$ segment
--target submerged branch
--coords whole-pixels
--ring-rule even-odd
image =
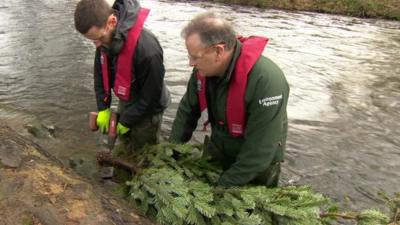
[[[139,170],[139,168],[135,165],[132,163],[118,157],[112,156],[112,154],[108,152],[102,152],[98,154],[97,159],[98,163],[103,166],[114,166],[129,170],[130,171],[132,172],[132,175],[134,175],[138,174]]]

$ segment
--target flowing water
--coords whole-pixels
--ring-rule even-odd
[[[333,15],[260,9],[248,7],[233,7],[210,3],[143,0],[142,5],[152,10],[146,26],[157,35],[164,49],[166,71],[166,81],[172,94],[172,103],[166,112],[162,129],[164,137],[168,135],[178,103],[185,90],[190,71],[186,51],[179,32],[188,20],[198,13],[208,10],[213,10],[227,17],[242,35],[264,35],[271,39],[264,53],[278,64],[285,73],[290,84],[291,92],[288,109],[290,123],[286,159],[283,165],[282,183],[310,184],[314,189],[330,196],[349,208],[362,208],[381,205],[376,192],[381,191],[391,194],[400,190],[400,22],[369,19],[359,19]],[[96,174],[95,153],[105,147],[99,134],[90,132],[87,125],[87,112],[96,110],[93,91],[92,69],[94,45],[74,31],[73,13],[77,0],[6,0],[0,2],[0,121],[8,121],[18,132],[28,135],[32,127],[39,127],[34,139],[49,153],[84,176],[89,178]],[[52,133],[41,132],[42,126],[54,126]]]

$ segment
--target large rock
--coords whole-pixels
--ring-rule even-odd
[[[10,225],[31,224],[52,225],[87,224],[99,225],[122,224],[138,224],[149,225],[154,223],[134,213],[133,209],[129,207],[125,201],[109,194],[101,187],[90,183],[77,175],[71,170],[50,159],[43,154],[43,149],[23,137],[18,135],[7,126],[0,124],[0,225]]]

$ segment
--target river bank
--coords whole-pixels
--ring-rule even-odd
[[[208,1],[253,6],[264,8],[270,8],[286,10],[319,12],[322,13],[336,14],[367,18],[379,18],[395,20],[400,20],[400,1],[396,0],[280,0],[276,1],[272,0],[210,0]]]
[[[0,224],[11,225],[63,224],[67,225],[82,224],[93,224],[102,225],[117,224],[124,225],[128,224],[149,225],[154,224],[147,219],[135,214],[127,202],[113,194],[106,185],[96,184],[77,175],[70,169],[64,167],[51,157],[46,151],[29,139],[18,134],[18,132],[5,125],[0,125]]]

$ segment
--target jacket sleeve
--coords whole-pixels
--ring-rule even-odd
[[[105,92],[101,68],[100,57],[100,48],[97,48],[96,51],[95,55],[94,70],[94,87],[96,98],[96,100],[98,111],[100,111],[110,107],[111,101],[111,94],[109,97]]]
[[[286,109],[289,92],[289,87],[280,70],[275,70],[273,76],[282,77],[280,80],[269,81],[264,77],[258,81],[254,90],[248,90],[252,93],[248,102],[247,109],[247,124],[244,136],[244,141],[240,149],[236,160],[222,175],[219,180],[218,185],[226,187],[235,186],[240,186],[246,184],[266,171],[271,164],[281,160],[283,156],[283,147],[286,139],[287,127],[287,118]]]
[[[165,71],[163,63],[163,58],[162,54],[152,54],[154,55],[149,55],[139,60],[135,65],[136,70],[135,72],[136,80],[132,81],[138,83],[136,84],[132,83],[132,87],[138,88],[138,91],[133,90],[134,94],[138,95],[138,100],[130,105],[121,113],[120,118],[120,122],[127,127],[131,127],[145,116],[150,113],[152,113],[152,110],[159,101],[163,92]]]
[[[170,137],[168,141],[175,143],[183,143],[187,142],[191,139],[193,132],[197,126],[197,122],[200,116],[200,109],[198,101],[197,90],[197,80],[195,76],[195,70],[191,76],[188,83],[186,92],[182,98],[179,104],[175,119],[173,123]]]

